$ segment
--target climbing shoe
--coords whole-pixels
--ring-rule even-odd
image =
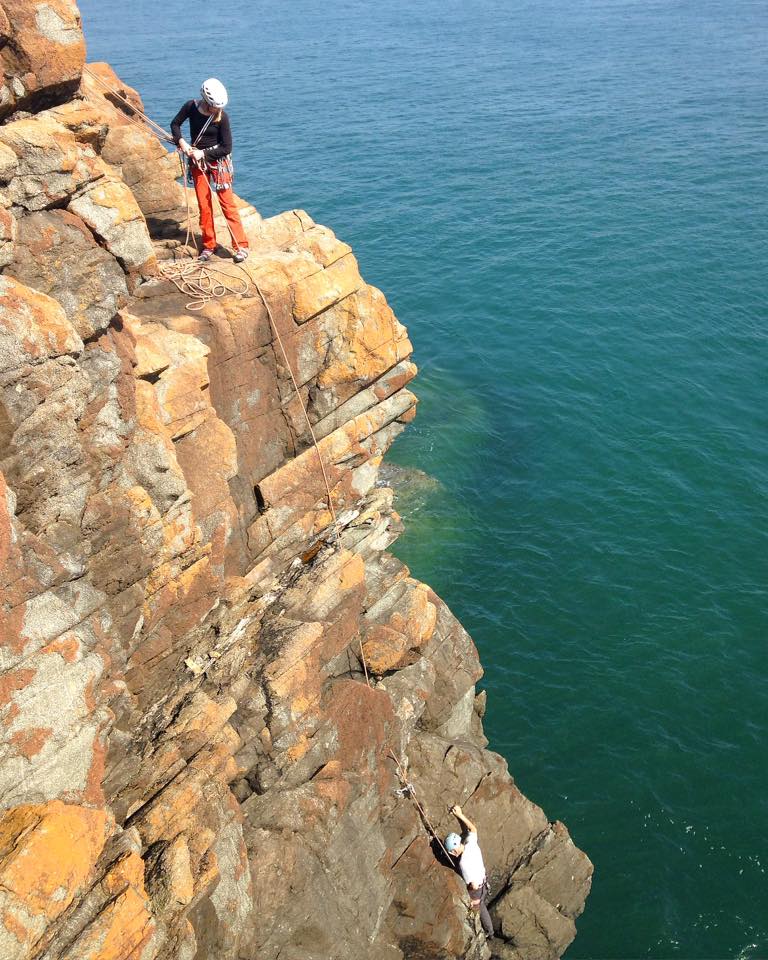
[[[213,250],[207,249],[207,248],[202,250],[198,257],[198,261],[203,263],[208,262],[212,258],[214,254]]]
[[[234,253],[233,259],[235,263],[242,263],[247,259],[249,255],[249,251],[246,249],[239,249]]]

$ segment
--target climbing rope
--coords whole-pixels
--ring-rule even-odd
[[[412,782],[408,780],[407,773],[403,765],[397,757],[391,748],[388,754],[396,764],[399,779],[401,783],[401,787],[395,791],[395,794],[401,798],[410,798],[414,803],[426,828],[443,852],[446,858],[448,863],[453,862],[439,835],[433,826],[422,804],[416,795],[415,787]]]
[[[423,821],[428,831],[438,844],[445,855],[449,863],[453,862],[440,837],[434,828],[426,813],[425,809],[417,797],[413,783],[407,779],[407,772],[395,754],[390,748],[389,755],[394,761],[397,767],[398,772],[398,776],[402,785],[400,789],[396,793],[402,797],[410,796],[416,806]]]
[[[408,778],[406,769],[389,744],[389,755],[396,765],[398,777],[402,786],[395,790],[395,795],[402,799],[409,797],[414,803],[427,830],[440,847],[450,864],[452,860],[439,835],[429,819],[423,806],[417,797],[414,785]],[[360,655],[366,682],[369,689],[373,689],[370,678],[361,637],[360,640]]]
[[[249,278],[257,292],[267,312],[272,329],[279,345],[285,365],[288,370],[295,391],[301,405],[303,414],[318,457],[326,491],[328,506],[334,524],[337,520],[337,515],[333,504],[331,490],[324,462],[314,430],[309,418],[307,408],[303,399],[278,328],[273,316],[269,303],[256,281]],[[241,267],[243,274],[247,272]]]
[[[186,304],[186,309],[192,312],[200,311],[211,300],[230,295],[247,296],[251,285],[249,278],[236,276],[224,269],[208,264],[204,264],[192,259],[187,258],[161,263],[159,267],[162,276],[173,283],[184,296],[192,299]]]
[[[371,687],[367,665],[362,643],[362,637],[360,637],[359,641],[361,661],[363,665],[366,683],[370,689]]]
[[[247,296],[252,288],[256,291],[266,311],[274,337],[279,346],[284,364],[287,369],[317,455],[326,492],[328,507],[334,524],[337,520],[329,479],[320,447],[281,335],[270,305],[260,286],[240,264],[234,265],[243,275],[238,278],[226,269],[186,258],[159,265],[162,276],[171,281],[181,293],[193,299],[185,305],[187,309],[194,312],[201,309],[212,300],[229,295]]]
[[[173,283],[182,294],[190,299],[186,306],[189,311],[199,311],[212,300],[231,295],[247,296],[252,285],[264,305],[271,327],[302,408],[304,418],[320,463],[329,508],[334,524],[337,520],[327,473],[317,438],[312,425],[281,335],[268,301],[258,283],[237,263],[243,277],[235,277],[227,270],[193,259],[195,251],[189,195],[191,190],[186,186],[187,172],[186,158],[180,156],[186,206],[186,232],[183,258],[160,264],[160,271],[163,277]],[[163,142],[174,144],[170,134],[86,66],[85,70],[100,87],[127,107],[131,112],[126,114],[126,119]],[[428,831],[439,845],[449,862],[450,857],[419,799],[403,765],[390,746],[389,755],[396,764],[398,776],[402,785],[395,793],[402,798],[411,797]],[[360,653],[367,686],[373,689],[362,644],[360,639]],[[227,222],[233,245],[238,245]]]
[[[122,94],[115,90],[103,79],[86,65],[84,71],[103,91],[116,99],[131,112],[125,114],[125,119],[134,125],[151,134],[161,141],[176,146],[171,134],[144,113]]]

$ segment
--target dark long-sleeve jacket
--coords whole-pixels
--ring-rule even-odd
[[[212,119],[202,136],[200,135],[209,117],[200,111],[195,100],[189,100],[181,108],[171,123],[171,131],[174,141],[177,145],[182,137],[181,125],[189,119],[190,131],[189,143],[203,150],[207,160],[217,160],[232,153],[232,137],[229,117],[226,112],[221,111],[221,120]]]

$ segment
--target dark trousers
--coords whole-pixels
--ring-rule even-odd
[[[494,935],[494,931],[490,915],[487,909],[486,902],[491,891],[487,879],[479,890],[468,889],[470,900],[471,909],[479,912],[481,923],[486,936],[491,937]]]

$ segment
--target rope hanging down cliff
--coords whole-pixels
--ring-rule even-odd
[[[186,307],[191,311],[201,310],[211,300],[234,294],[246,297],[252,285],[266,309],[271,327],[302,408],[303,414],[319,460],[327,496],[328,507],[335,524],[337,517],[333,504],[330,485],[320,448],[281,336],[268,301],[259,285],[240,264],[234,266],[243,273],[243,278],[235,278],[228,271],[192,260],[194,239],[188,189],[185,185],[186,217],[186,236],[182,249],[187,253],[188,258],[161,265],[161,273],[177,287],[181,293],[192,298]],[[148,117],[126,98],[111,88],[108,84],[86,67],[88,74],[105,90],[128,108],[133,114],[126,114],[126,119],[165,143],[174,143],[169,133]],[[401,786],[397,793],[404,798],[408,797],[413,801],[428,832],[439,846],[450,864],[451,858],[416,794],[414,785],[408,778],[406,770],[390,745],[389,754],[396,766]],[[373,689],[361,641],[360,652],[366,684]],[[181,158],[181,174],[186,182],[186,170],[185,158]]]
[[[161,266],[161,273],[175,284],[181,292],[196,298],[195,303],[186,305],[189,310],[199,310],[212,299],[232,294],[247,295],[253,287],[265,308],[274,337],[277,342],[296,395],[300,403],[303,415],[317,455],[325,488],[328,507],[333,523],[337,520],[329,479],[320,447],[281,335],[268,300],[259,285],[241,264],[234,264],[235,268],[243,274],[242,278],[234,278],[243,286],[239,287],[232,283],[232,275],[221,269],[195,261],[190,253],[188,259]],[[185,187],[188,213],[188,236],[191,231],[188,192]],[[228,278],[228,281],[215,279],[217,274]],[[190,250],[189,245],[185,243],[184,250]]]
[[[449,854],[440,837],[433,827],[422,805],[416,796],[415,789],[412,782],[408,780],[406,769],[396,755],[389,743],[389,755],[396,764],[398,776],[402,786],[395,792],[402,798],[410,797],[416,806],[426,828],[433,838],[439,845],[446,857],[448,862],[452,862]],[[373,689],[362,643],[362,638],[359,642],[361,662],[364,670],[365,681],[369,689]]]
[[[278,343],[283,360],[300,403],[305,421],[318,457],[326,493],[328,508],[334,524],[337,519],[327,472],[318,441],[279,330],[268,301],[259,285],[239,263],[234,265],[241,273],[242,277],[234,277],[227,270],[195,261],[193,251],[194,238],[188,189],[186,185],[186,165],[181,159],[181,172],[185,182],[184,191],[186,206],[186,234],[183,248],[185,255],[182,259],[160,265],[160,274],[173,283],[181,293],[193,299],[185,306],[192,311],[199,310],[212,300],[229,295],[247,296],[252,288],[256,291],[266,310],[273,334]],[[164,143],[176,145],[168,132],[86,66],[85,71],[104,91],[125,106],[130,112],[124,114],[126,120]]]
[[[414,803],[418,811],[423,824],[428,832],[440,847],[446,859],[446,864],[455,864],[454,859],[448,851],[440,836],[434,828],[423,806],[417,797],[413,783],[408,778],[407,771],[394,752],[390,741],[388,754],[395,763],[401,786],[395,793],[401,798],[410,798]],[[360,658],[363,668],[367,686],[372,689],[369,672],[361,638],[359,642],[360,652]],[[472,908],[472,898],[470,893],[470,908]],[[478,929],[476,924],[474,933],[478,934]],[[487,921],[491,923],[490,916]]]

